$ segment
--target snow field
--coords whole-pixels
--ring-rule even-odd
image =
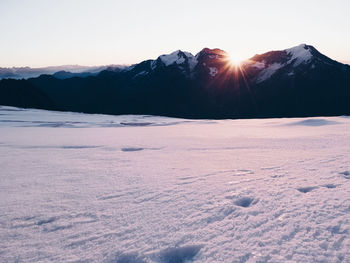
[[[350,262],[350,256],[350,147],[350,117],[327,117],[300,119],[226,120],[188,120],[148,116],[112,116],[54,112],[0,107],[0,262],[107,262],[128,263],[235,262]]]

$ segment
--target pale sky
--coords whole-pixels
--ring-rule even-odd
[[[146,59],[154,59],[162,54],[166,54],[179,49],[195,54],[205,47],[222,49],[230,53],[232,57],[248,58],[258,53],[288,48],[303,43],[310,44],[326,55],[341,62],[350,63],[350,0],[210,0],[123,0],[0,0],[0,67],[25,66],[38,67],[42,66],[75,64],[84,65],[129,64],[140,62]]]

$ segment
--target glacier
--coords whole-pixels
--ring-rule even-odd
[[[192,120],[140,115],[128,115],[116,116],[47,111],[0,106],[0,262],[104,262],[133,263],[230,262],[350,262],[350,118],[346,116],[331,117],[236,120]]]

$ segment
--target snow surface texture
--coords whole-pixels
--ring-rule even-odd
[[[350,146],[350,117],[291,119],[197,121],[149,116],[112,116],[54,112],[0,107],[0,262],[113,262],[122,263],[241,262],[350,262]]]

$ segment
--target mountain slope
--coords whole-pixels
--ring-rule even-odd
[[[49,109],[53,110],[54,109],[58,109],[55,104],[43,91],[32,85],[28,82],[24,80],[17,80],[8,79],[0,81],[0,105],[10,105],[20,107],[28,108]]]
[[[16,82],[16,85],[21,86],[27,83],[40,90],[48,96],[59,109],[63,110],[93,113],[120,114],[147,114],[195,118],[243,118],[309,116],[350,114],[350,66],[339,63],[323,55],[312,46],[303,44],[286,50],[268,52],[260,55],[256,55],[237,66],[230,64],[227,53],[223,50],[205,48],[195,55],[179,50],[167,55],[162,55],[154,60],[149,60],[124,68],[109,68],[94,76],[66,78],[67,74],[62,73],[63,77],[45,75],[22,82]],[[17,106],[12,101],[9,105]]]
[[[267,116],[285,116],[289,117],[296,116],[333,115],[349,114],[350,84],[350,67],[332,60],[318,52],[314,47],[303,44],[293,48],[282,51],[271,52],[258,56],[256,56],[251,59],[259,67],[251,79],[255,84],[255,95],[260,107],[260,113]]]

